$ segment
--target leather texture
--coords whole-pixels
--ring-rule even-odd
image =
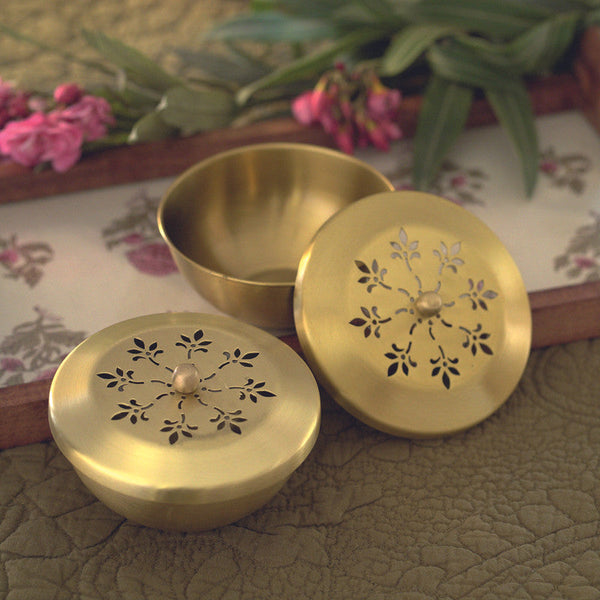
[[[99,600],[208,599],[383,599],[478,598],[590,600],[600,596],[600,339],[534,351],[521,382],[506,404],[483,424],[447,439],[411,441],[391,437],[364,426],[324,397],[322,430],[314,451],[270,504],[233,525],[200,534],[169,533],[138,526],[115,515],[90,495],[52,442],[13,449],[0,453],[0,596],[8,600],[67,599]]]

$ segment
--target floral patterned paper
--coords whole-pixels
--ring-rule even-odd
[[[5,386],[51,376],[63,356],[87,335],[114,323],[143,314],[170,311],[220,312],[194,291],[182,278],[157,230],[156,215],[159,200],[174,178],[169,178],[8,205],[0,206],[0,383]],[[570,112],[539,118],[540,148],[540,177],[535,196],[526,199],[514,171],[520,167],[509,141],[498,125],[468,131],[456,142],[431,191],[463,206],[490,225],[511,252],[530,291],[575,284],[600,279],[600,139],[579,113]],[[409,189],[411,162],[410,141],[401,140],[386,154],[369,149],[357,151],[357,156],[387,175],[399,189]],[[364,332],[374,337],[386,323],[374,303],[366,303],[355,318],[365,320]],[[368,285],[385,285],[387,276],[381,265],[365,261],[361,277],[369,279]],[[389,350],[399,374],[414,367],[405,343]],[[485,285],[473,279],[473,290]]]

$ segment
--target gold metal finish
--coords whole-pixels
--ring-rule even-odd
[[[306,357],[318,379],[342,406],[362,421],[385,432],[406,437],[436,437],[466,429],[488,417],[508,398],[522,375],[529,354],[531,338],[531,316],[528,297],[518,268],[496,235],[469,211],[434,195],[409,191],[376,194],[352,205],[325,223],[302,258],[296,283],[295,314],[298,335]]]
[[[428,291],[420,294],[414,303],[416,309],[421,316],[428,318],[437,315],[441,311],[443,304],[441,296],[436,292],[432,291]]]
[[[262,330],[227,317],[186,313],[143,316],[119,323],[97,333],[82,343],[61,363],[50,390],[49,419],[55,442],[93,493],[115,511],[139,523],[160,528],[191,531],[208,529],[235,521],[267,502],[308,455],[317,438],[320,418],[319,390],[310,370],[291,348]]]
[[[173,372],[172,382],[172,386],[175,391],[181,394],[190,394],[197,390],[201,378],[200,373],[194,364],[188,363],[182,363],[175,368]]]
[[[299,260],[318,228],[331,216],[354,201],[368,195],[393,189],[391,183],[375,169],[357,159],[333,150],[304,144],[274,143],[246,146],[213,156],[185,172],[167,191],[158,210],[159,228],[181,272],[193,287],[219,309],[249,323],[272,329],[288,329],[293,327],[292,297],[295,277]]]

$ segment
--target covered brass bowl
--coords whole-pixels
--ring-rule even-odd
[[[53,379],[49,400],[49,423],[56,443],[86,486],[111,509],[137,523],[168,530],[199,531],[229,524],[258,509],[274,496],[310,453],[316,440],[320,422],[320,396],[315,379],[303,360],[288,346],[268,332],[226,316],[189,313],[144,315],[113,325],[90,336],[66,357]]]
[[[247,146],[218,154],[201,162],[181,175],[165,193],[158,210],[158,226],[182,274],[199,293],[219,309],[246,322],[262,327],[281,330],[293,327],[293,288],[299,261],[317,230],[334,214],[356,200],[375,193],[393,190],[392,184],[377,170],[357,159],[330,149],[305,144],[270,143]]]

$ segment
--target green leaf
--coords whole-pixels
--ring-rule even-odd
[[[166,124],[180,129],[184,136],[199,132],[229,126],[235,114],[235,105],[232,95],[222,90],[193,88],[181,86],[167,90],[158,108],[159,114]]]
[[[343,36],[325,47],[292,62],[275,70],[266,76],[255,81],[238,91],[237,100],[240,105],[244,105],[257,91],[265,88],[293,83],[300,79],[313,77],[331,66],[335,58],[339,56],[346,51],[353,50],[381,36],[383,34],[375,28],[356,31]]]
[[[507,132],[515,147],[521,161],[523,178],[527,195],[531,197],[537,181],[539,160],[539,149],[534,115],[528,93],[524,83],[520,82],[509,90],[485,89],[486,96],[501,124]]]
[[[83,35],[88,43],[113,64],[124,71],[127,77],[137,84],[162,93],[174,86],[182,84],[180,80],[165,71],[151,59],[135,49],[100,32],[83,30]]]
[[[488,62],[473,49],[467,47],[452,39],[432,46],[427,53],[427,58],[433,72],[444,78],[461,84],[479,88],[492,89],[496,88],[505,89],[509,88],[518,80],[514,74]]]
[[[276,42],[280,41],[293,42],[313,41],[336,36],[337,30],[330,23],[314,18],[292,16],[273,11],[267,11],[251,14],[236,16],[213,28],[206,34],[204,39],[211,40],[232,40],[236,41],[247,40],[262,42]]]
[[[437,23],[454,26],[463,30],[496,38],[508,39],[524,31],[540,20],[553,15],[553,9],[546,6],[528,2],[524,0],[417,0],[412,2],[403,2],[398,4],[399,12],[413,22]]]
[[[430,24],[432,25],[412,25],[405,28],[398,34],[394,36],[382,59],[380,70],[381,74],[385,76],[391,76],[399,74],[407,68],[434,42],[438,39],[453,32],[454,28],[444,25]]]
[[[457,42],[479,54],[484,60],[499,67],[519,74],[544,72],[550,70],[554,65],[564,54],[573,41],[579,27],[582,17],[581,12],[573,12],[563,14],[547,19],[536,25],[507,44],[497,44],[475,36],[457,38]]]
[[[430,80],[425,92],[422,106],[419,115],[417,129],[414,141],[414,155],[413,182],[416,188],[424,190],[429,188],[445,156],[464,128],[469,112],[472,101],[472,90],[468,88],[434,75]]]
[[[207,50],[192,50],[185,48],[176,48],[175,51],[181,60],[189,66],[199,69],[209,76],[229,84],[245,85],[267,74],[270,70],[266,65],[234,51],[224,55]]]
[[[154,111],[145,115],[135,123],[128,137],[128,142],[132,143],[161,140],[174,135],[176,131],[175,127],[170,126],[163,120],[158,112]]]

